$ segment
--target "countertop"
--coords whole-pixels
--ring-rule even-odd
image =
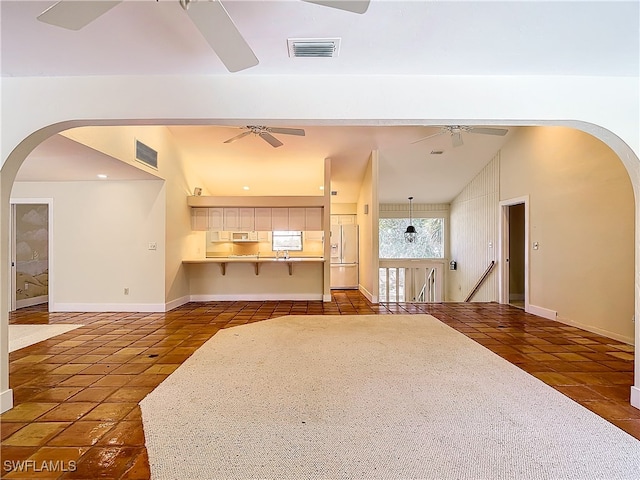
[[[287,259],[283,258],[267,257],[241,256],[234,256],[230,257],[212,257],[196,259],[187,259],[182,262],[187,264],[200,263],[292,263],[315,262],[325,262],[324,257],[291,257]]]

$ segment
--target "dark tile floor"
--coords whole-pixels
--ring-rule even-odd
[[[14,408],[0,416],[1,427],[2,478],[82,478],[149,479],[149,468],[140,411],[138,403],[198,348],[220,329],[290,314],[336,315],[369,314],[406,314],[429,313],[631,434],[640,440],[640,411],[629,405],[630,387],[633,381],[633,348],[614,340],[528,314],[517,308],[495,304],[428,304],[372,305],[356,291],[333,291],[332,302],[226,302],[190,303],[164,314],[126,313],[47,313],[44,307],[32,307],[13,313],[9,320],[14,324],[79,323],[82,327],[10,354],[10,385],[14,392]]]

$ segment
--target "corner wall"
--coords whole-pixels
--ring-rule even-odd
[[[371,154],[361,186],[357,207],[357,222],[359,226],[359,290],[373,303],[378,303],[378,269],[379,261],[378,257],[379,245],[378,220],[379,216],[378,195],[378,152],[374,150]],[[365,205],[368,205],[368,213],[365,214]]]
[[[529,257],[529,301],[531,306],[540,307],[556,312],[559,321],[634,344],[634,245],[635,211],[634,194],[629,176],[619,157],[603,142],[581,131],[563,127],[531,127],[520,129],[501,151],[500,172],[500,200],[529,195],[529,230],[530,234]],[[539,250],[530,249],[532,242],[538,242]]]

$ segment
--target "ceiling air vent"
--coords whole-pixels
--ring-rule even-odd
[[[433,150],[429,153],[432,155],[441,155],[445,152],[441,150]]]
[[[299,39],[288,39],[288,48],[290,57],[334,57],[338,56],[340,48],[340,38],[325,38],[323,39],[315,38]]]

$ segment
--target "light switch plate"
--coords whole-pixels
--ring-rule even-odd
[[[148,247],[149,250],[156,250],[157,248],[157,243],[155,242],[149,242]]]

